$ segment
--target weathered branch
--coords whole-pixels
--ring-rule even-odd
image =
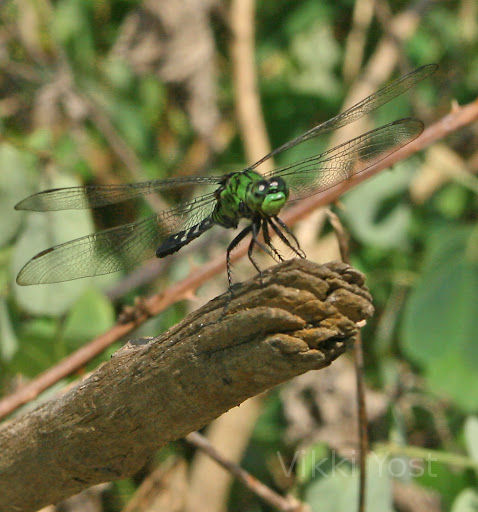
[[[96,483],[125,477],[139,470],[157,448],[203,426],[224,412],[254,395],[306,371],[327,366],[344,351],[357,332],[359,323],[372,314],[373,308],[361,274],[344,263],[315,264],[302,260],[291,260],[264,272],[262,285],[259,276],[237,286],[228,308],[224,310],[229,294],[218,297],[187,317],[180,323],[149,343],[130,343],[83,381],[59,398],[53,399],[34,410],[3,425],[0,429],[0,510],[26,512],[66,497]]]

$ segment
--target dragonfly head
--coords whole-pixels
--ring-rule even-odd
[[[267,180],[261,180],[252,184],[249,195],[250,206],[255,210],[268,216],[277,215],[287,200],[289,195],[289,190],[284,180],[279,177],[273,177]]]

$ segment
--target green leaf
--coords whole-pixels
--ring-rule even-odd
[[[48,318],[42,317],[23,322],[20,326],[18,333],[20,348],[16,353],[11,366],[12,371],[21,373],[26,376],[32,377],[52,366],[62,357],[66,355],[63,344],[58,336],[58,319]]]
[[[148,131],[144,124],[142,117],[136,106],[118,99],[113,106],[111,104],[110,114],[115,123],[115,124],[124,135],[128,142],[139,152],[145,152],[148,146]]]
[[[144,152],[148,149],[149,135],[148,127],[145,124],[141,113],[136,104],[120,97],[112,95],[106,90],[101,89],[95,84],[90,84],[89,92],[102,109],[103,108],[108,115],[127,143],[131,145],[137,152]]]
[[[476,411],[478,404],[478,399],[475,390],[478,384],[478,379],[476,367],[470,363],[463,354],[452,349],[432,361],[426,367],[425,375],[429,388],[438,394],[451,398],[460,407],[466,411]]]
[[[113,57],[106,60],[103,66],[104,71],[114,88],[121,90],[128,90],[128,88],[132,87],[134,80],[134,74],[126,60],[117,57]]]
[[[478,512],[478,492],[474,489],[469,488],[462,491],[457,497],[453,503],[451,510],[451,512]]]
[[[93,288],[89,288],[77,301],[72,307],[65,322],[63,335],[66,342],[71,346],[77,346],[101,333],[105,331],[113,325],[115,320],[114,310],[110,301],[100,292]]]
[[[459,471],[447,464],[438,461],[433,455],[423,460],[423,464],[421,467],[421,471],[416,474],[415,479],[416,483],[423,487],[433,489],[441,495],[443,502],[443,510],[448,510],[454,498],[467,484],[468,479],[464,471]]]
[[[65,42],[82,35],[82,29],[85,21],[80,4],[77,0],[61,0],[57,5],[55,15],[53,19],[53,30],[55,35],[60,41]]]
[[[18,349],[18,342],[11,323],[6,302],[3,298],[0,298],[0,358],[5,361],[10,361]]]
[[[476,461],[478,461],[478,416],[471,416],[467,418],[464,426],[464,430],[467,449],[470,456]]]
[[[298,461],[297,470],[297,478],[300,483],[304,484],[312,480],[315,476],[315,469],[317,462],[325,459],[328,454],[328,445],[324,442],[320,441],[308,447],[308,449],[301,453]]]
[[[25,228],[18,240],[13,257],[13,275],[16,276],[18,272],[27,261],[40,251],[57,244],[91,233],[94,229],[90,211],[84,210],[76,211],[42,212],[35,213],[26,212]],[[26,311],[33,314],[59,315],[65,312],[78,297],[88,285],[88,279],[55,284],[32,286],[15,286],[14,292],[19,305]],[[65,176],[57,176],[50,185],[54,187],[64,187],[78,185],[77,181]]]
[[[411,216],[410,208],[401,202],[380,218],[380,212],[386,202],[402,194],[407,190],[412,172],[412,168],[402,164],[392,171],[386,171],[347,193],[343,200],[345,208],[343,214],[355,237],[365,244],[385,248],[403,248],[408,239],[408,232]]]
[[[468,191],[461,185],[455,183],[451,183],[436,194],[433,201],[437,208],[442,214],[445,217],[452,219],[457,219],[464,215],[466,210]]]
[[[319,19],[324,24],[329,24],[334,15],[330,5],[324,2],[309,1],[307,2],[298,2],[296,10],[290,10],[290,13],[287,18],[283,28],[288,38],[293,38],[298,34],[307,32]]]
[[[410,295],[406,305],[402,333],[402,343],[404,350],[412,360],[423,365],[429,386],[435,391],[453,398],[458,405],[467,410],[474,410],[478,405],[478,398],[473,391],[478,385],[476,367],[478,363],[478,303],[477,299],[478,283],[478,259],[476,254],[475,233],[471,227],[455,227],[453,231],[446,229],[435,230],[428,240],[425,262],[421,276]]]
[[[95,52],[93,32],[91,22],[91,3],[83,0],[61,0],[56,5],[52,25],[53,33],[57,40],[61,41],[70,54],[72,61],[80,65],[84,70],[89,71],[93,69],[97,60]]]
[[[150,125],[157,122],[165,108],[166,100],[166,93],[164,88],[160,82],[159,83],[156,76],[146,76],[141,79],[139,86],[138,93],[140,100],[140,107],[144,121]]]
[[[348,512],[356,509],[358,501],[358,470],[354,471],[350,466],[334,460],[330,465],[330,472],[327,476],[318,479],[308,486],[305,494],[307,503],[311,505],[313,511],[322,512]],[[389,512],[393,510],[392,505],[391,482],[388,470],[388,463],[383,459],[371,454],[367,460],[367,512]],[[322,472],[321,465],[317,469]]]
[[[31,192],[32,188],[29,178],[28,171],[32,164],[32,159],[11,146],[4,144],[0,144],[0,151],[0,246],[6,244],[13,236],[17,232],[22,220],[22,216],[14,210],[14,206],[20,198],[27,195]]]
[[[305,92],[326,97],[335,97],[337,93],[341,89],[340,82],[335,78],[334,69],[340,59],[340,49],[330,27],[319,20],[306,31],[299,32],[294,38],[292,42],[291,52],[298,63],[298,69],[290,73],[289,81],[292,88],[301,93]]]

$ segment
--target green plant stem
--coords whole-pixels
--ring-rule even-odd
[[[375,451],[382,454],[393,455],[404,455],[409,457],[425,459],[430,459],[440,463],[478,470],[478,462],[464,455],[414,446],[406,445],[401,445],[394,443],[378,443],[373,446]]]

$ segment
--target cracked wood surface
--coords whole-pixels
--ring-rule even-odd
[[[373,312],[370,294],[364,286],[364,276],[348,265],[336,262],[318,265],[306,260],[291,260],[271,268],[263,273],[263,283],[258,277],[235,286],[233,298],[224,315],[224,308],[228,295],[224,294],[187,316],[183,321],[149,342],[130,342],[93,373],[60,397],[49,400],[34,410],[0,425],[0,510],[29,512],[58,501],[97,483],[128,477],[138,471],[159,447],[204,426],[219,415],[249,398],[306,371],[325,367],[346,350],[358,330],[357,323],[371,316]]]

